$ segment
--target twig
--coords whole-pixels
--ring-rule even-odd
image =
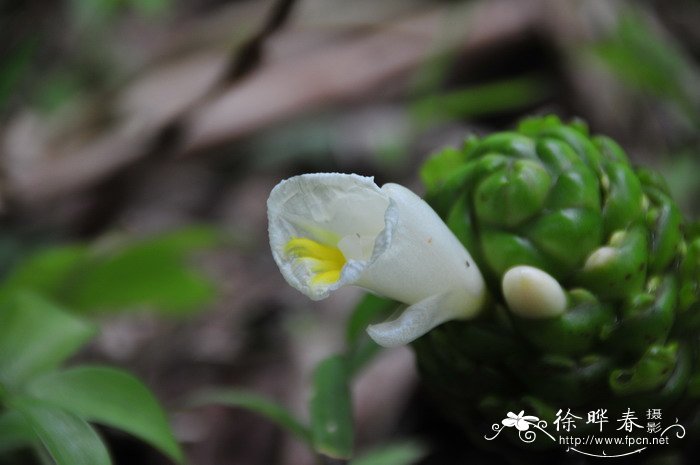
[[[222,77],[222,83],[229,85],[247,74],[259,65],[262,57],[264,41],[272,35],[285,24],[296,2],[295,0],[279,0],[273,7],[272,11],[258,32],[241,45],[236,55]]]

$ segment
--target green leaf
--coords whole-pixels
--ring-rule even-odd
[[[407,441],[383,446],[371,451],[351,461],[350,465],[409,465],[414,464],[423,458],[427,452],[424,446],[417,442],[411,441]]]
[[[655,96],[672,100],[697,125],[700,117],[697,99],[693,95],[694,89],[689,85],[698,81],[698,76],[692,65],[692,61],[676,44],[657,33],[646,18],[633,9],[627,9],[621,16],[618,24],[611,37],[592,46],[590,50],[612,72],[621,80],[633,88],[646,92]]]
[[[700,154],[688,150],[687,152],[675,153],[664,159],[662,164],[657,167],[663,177],[666,181],[672,195],[672,198],[676,200],[688,217],[698,213],[698,203],[696,199],[700,198],[700,185],[697,181],[696,173],[700,172]]]
[[[383,348],[367,336],[360,339],[355,346],[348,350],[348,368],[350,377],[354,376],[376,357],[383,349]]]
[[[346,339],[349,345],[355,344],[359,339],[365,335],[366,327],[372,323],[387,317],[400,305],[395,301],[371,294],[366,294],[356,306],[347,322],[346,329]]]
[[[333,356],[324,360],[316,367],[313,378],[313,392],[310,403],[313,445],[316,451],[333,458],[342,459],[348,459],[352,454],[354,436],[351,399],[347,364],[345,358],[341,356]]]
[[[20,384],[36,374],[54,369],[74,353],[93,336],[95,330],[93,326],[84,321],[66,313],[56,305],[36,295],[28,293],[18,293],[0,305],[0,382],[10,385]]]
[[[216,237],[211,229],[203,228],[192,228],[185,230],[137,242],[103,258],[85,270],[69,299],[69,304],[83,311],[108,310],[146,306],[176,313],[180,313],[198,308],[215,296],[212,283],[202,275],[189,269],[186,263],[185,254],[199,248],[213,244]]]
[[[652,30],[648,22],[635,12],[630,10],[622,15],[613,36],[606,41],[598,44],[593,49],[608,65],[613,70],[629,83],[657,94],[676,97],[682,95],[680,79],[685,70],[686,64],[682,54]]]
[[[264,397],[257,394],[245,391],[232,389],[223,389],[204,392],[197,395],[192,402],[193,406],[216,405],[224,405],[234,407],[239,407],[257,413],[291,433],[311,447],[311,433],[308,428],[295,418],[293,414],[283,407],[272,401]]]
[[[174,438],[167,419],[157,400],[146,386],[131,374],[117,369],[100,366],[81,366],[67,370],[50,373],[34,380],[28,386],[28,393],[37,398],[92,422],[102,423],[128,432],[157,448],[176,462],[181,463],[183,459],[183,454]]]
[[[0,453],[32,445],[37,438],[30,426],[20,413],[14,410],[4,411],[0,416]]]
[[[2,108],[9,99],[16,91],[19,84],[29,71],[37,50],[38,40],[34,37],[23,41],[3,59],[0,62],[0,108]]]
[[[366,332],[367,326],[375,322],[384,320],[392,314],[400,305],[400,304],[392,300],[376,296],[371,294],[367,294],[360,301],[355,308],[346,325],[346,339],[348,347],[347,353],[348,357],[348,368],[350,375],[355,374],[376,356],[383,349],[369,338]]]
[[[52,247],[35,253],[26,259],[12,271],[3,284],[0,293],[6,295],[22,290],[32,291],[43,295],[57,297],[65,290],[66,282],[88,255],[87,247],[80,245],[69,245],[71,246]]]
[[[27,290],[47,296],[71,309],[83,312],[111,311],[146,307],[151,309],[178,314],[200,308],[214,296],[214,288],[211,281],[188,265],[186,255],[192,251],[213,245],[217,240],[217,235],[213,229],[204,227],[192,227],[171,233],[94,250],[82,245],[52,247],[36,253],[15,268],[0,289],[0,300],[20,290]]]
[[[79,417],[64,410],[27,397],[12,397],[9,402],[10,407],[20,412],[25,419],[57,465],[110,465],[111,461],[106,448],[100,437],[89,424]]]
[[[104,27],[107,22],[116,16],[122,3],[122,0],[71,0],[70,4],[72,16],[72,21],[80,26],[81,30],[88,28],[95,28],[100,26]]]
[[[551,92],[551,85],[544,78],[537,76],[520,76],[504,80],[491,82],[451,92],[441,95],[431,95],[416,102],[411,110],[418,122],[426,125],[438,123],[445,120],[469,118],[477,116],[490,115],[515,109],[519,109],[543,101]]]
[[[172,6],[172,0],[129,0],[130,6],[135,9],[141,14],[147,17],[157,17],[167,12]]]
[[[32,101],[34,107],[44,113],[51,114],[78,97],[81,93],[85,92],[86,85],[84,71],[66,66],[62,69],[52,72],[41,81],[33,92]]]

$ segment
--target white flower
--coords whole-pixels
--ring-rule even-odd
[[[345,285],[355,285],[409,305],[396,320],[370,326],[367,331],[378,344],[389,347],[407,344],[447,320],[470,318],[478,312],[484,303],[486,290],[482,276],[468,252],[429,205],[411,191],[397,184],[386,184],[380,188],[370,178],[352,174],[322,173],[297,176],[281,182],[273,189],[268,200],[268,216],[271,249],[275,260],[288,283],[314,300],[324,299],[333,291]]]

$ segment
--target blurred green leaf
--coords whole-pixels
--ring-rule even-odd
[[[144,239],[134,244],[132,248],[156,248],[162,250],[164,254],[172,254],[179,257],[184,253],[190,252],[194,250],[212,246],[218,241],[219,237],[218,231],[211,227],[202,225],[200,226],[192,226],[167,233]]]
[[[656,96],[673,100],[697,124],[700,120],[698,115],[697,100],[689,92],[689,85],[697,83],[700,76],[693,72],[689,59],[673,43],[656,32],[645,18],[633,10],[629,10],[620,16],[619,23],[611,36],[605,40],[591,46],[590,50],[615,74],[628,85]]]
[[[369,338],[366,332],[366,328],[372,323],[384,320],[398,308],[399,304],[395,301],[370,294],[366,294],[354,309],[346,325],[346,339],[348,346],[348,370],[351,375],[358,372],[362,368],[380,352],[382,348]]]
[[[137,11],[143,15],[148,16],[158,16],[167,12],[172,6],[172,0],[128,0],[128,3]]]
[[[56,71],[46,76],[38,87],[34,92],[33,101],[37,108],[47,113],[51,113],[70,101],[77,95],[81,94],[83,87],[83,83],[79,71],[75,69]]]
[[[115,16],[124,0],[71,0],[70,3],[73,20],[81,29],[90,28],[101,25]]]
[[[195,406],[214,405],[224,405],[234,407],[239,407],[256,413],[266,418],[289,432],[293,434],[311,447],[311,433],[308,428],[295,418],[293,414],[283,407],[257,394],[241,390],[227,389],[222,389],[199,393],[191,403]]]
[[[450,47],[446,44],[442,44],[437,50],[430,54],[427,59],[416,71],[413,75],[411,86],[413,94],[418,95],[432,94],[438,91],[445,83],[459,56],[459,51],[453,47]]]
[[[422,444],[412,441],[407,441],[398,443],[386,445],[371,451],[351,461],[349,465],[411,465],[416,463],[424,457],[428,453]]]
[[[697,216],[699,207],[698,200],[700,197],[700,186],[697,181],[700,170],[700,157],[694,153],[691,152],[687,153],[679,153],[668,157],[658,169],[667,183],[673,197],[679,204],[686,215],[692,216]]]
[[[628,82],[659,95],[679,97],[682,93],[678,80],[684,69],[683,60],[679,54],[668,44],[664,43],[660,38],[639,15],[629,12],[622,15],[612,37],[592,47],[593,50],[611,69]]]
[[[376,357],[383,349],[382,347],[372,340],[369,336],[365,336],[358,340],[358,341],[348,352],[348,370],[350,376],[354,376]]]
[[[75,271],[80,263],[88,257],[88,248],[81,245],[72,245],[51,248],[40,251],[28,257],[17,266],[7,278],[0,289],[0,295],[11,295],[22,290],[30,290],[37,293],[57,298],[65,291],[66,281]]]
[[[439,95],[430,95],[420,99],[413,104],[412,112],[417,122],[424,125],[429,125],[452,119],[463,119],[478,116],[490,115],[510,110],[518,109],[538,103],[542,101],[551,94],[551,85],[546,79],[538,76],[523,76],[504,80],[492,82]]]
[[[48,404],[59,407],[88,421],[102,423],[128,432],[154,446],[179,464],[183,461],[183,454],[173,436],[166,416],[153,395],[143,383],[127,372],[107,367],[95,366],[81,366],[75,368],[46,374],[32,381],[28,386],[28,393]]]
[[[211,281],[187,264],[187,255],[196,250],[213,245],[219,238],[213,229],[202,227],[193,227],[176,232],[96,250],[83,245],[76,245],[55,247],[40,251],[27,258],[11,271],[4,283],[0,287],[0,300],[21,290],[29,291],[44,295],[74,311],[87,312],[111,311],[145,307],[163,312],[178,314],[198,309],[214,297],[214,287]]]
[[[381,297],[371,294],[366,294],[355,307],[346,325],[346,339],[349,345],[355,344],[357,340],[366,334],[365,330],[367,326],[388,316],[397,308],[399,304],[393,300]]]
[[[20,412],[25,419],[57,465],[110,465],[111,461],[105,446],[101,439],[90,425],[75,415],[63,410],[30,398],[17,396],[10,399],[9,404],[11,408]]]
[[[23,238],[19,237],[21,235],[14,231],[6,229],[0,230],[0,280],[4,279],[20,260],[24,258],[27,252]]]
[[[4,452],[32,445],[37,438],[32,429],[25,419],[16,411],[13,410],[9,411],[5,411],[0,414],[0,454]]]
[[[127,6],[139,14],[148,17],[157,17],[169,11],[172,7],[173,0],[72,0],[73,14],[76,21],[84,27],[95,27],[113,19]]]
[[[23,41],[11,54],[0,61],[0,109],[15,92],[18,85],[26,75],[29,69],[38,45],[36,39],[31,39]]]
[[[65,312],[61,308],[38,296],[28,293],[20,293],[5,300],[0,306],[0,382],[10,385],[20,384],[36,374],[54,369],[76,351],[92,337],[95,330],[93,326]]]
[[[333,356],[324,360],[316,367],[313,378],[313,393],[310,401],[311,423],[311,429],[314,447],[317,452],[333,458],[342,459],[348,459],[352,455],[354,435],[351,398],[349,384],[349,377],[347,363],[343,356]]]
[[[80,276],[73,284],[72,292],[66,296],[66,304],[83,312],[141,307],[145,306],[173,313],[182,313],[196,309],[214,297],[214,288],[212,283],[202,275],[190,269],[185,262],[185,254],[194,250],[212,245],[217,238],[213,230],[206,228],[191,228],[186,230],[136,242],[96,260],[84,268]]]

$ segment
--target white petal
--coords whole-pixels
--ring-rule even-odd
[[[370,337],[378,344],[385,347],[395,347],[405,345],[418,338],[437,326],[449,320],[461,318],[463,310],[461,304],[457,303],[447,295],[442,294],[429,297],[405,309],[398,318],[394,320],[369,326],[367,330]]]
[[[430,206],[418,196],[404,187],[396,184],[387,184],[382,187],[382,191],[387,193],[396,207],[397,220],[391,239],[391,246],[366,269],[358,283],[383,295],[408,304],[415,304],[433,295],[453,294],[456,301],[462,298],[462,317],[471,317],[481,308],[485,295],[485,285],[479,270],[469,253]]]
[[[529,266],[517,266],[508,270],[502,278],[502,288],[505,299],[511,311],[525,318],[545,318],[552,317],[562,314],[567,306],[567,298],[564,291],[556,279],[540,269]]]
[[[312,272],[305,264],[284,253],[285,245],[294,237],[310,238],[318,242],[339,246],[348,243],[348,237],[359,237],[373,244],[379,239],[379,247],[387,248],[392,238],[382,233],[386,230],[385,217],[390,206],[390,200],[370,178],[351,174],[320,173],[297,176],[281,182],[273,189],[267,202],[270,243],[274,259],[288,283],[314,300],[324,299],[332,291],[357,280],[371,258],[373,248],[363,257],[359,254],[349,257],[340,278],[336,283],[311,285]]]
[[[413,192],[397,184],[387,184],[382,187],[396,206],[398,217],[392,237],[392,246],[382,255],[377,257],[364,272],[358,283],[381,294],[411,305],[396,320],[368,327],[368,333],[378,344],[389,347],[407,344],[446,321],[473,317],[481,308],[485,298],[485,284],[477,266],[468,252],[430,206]]]

